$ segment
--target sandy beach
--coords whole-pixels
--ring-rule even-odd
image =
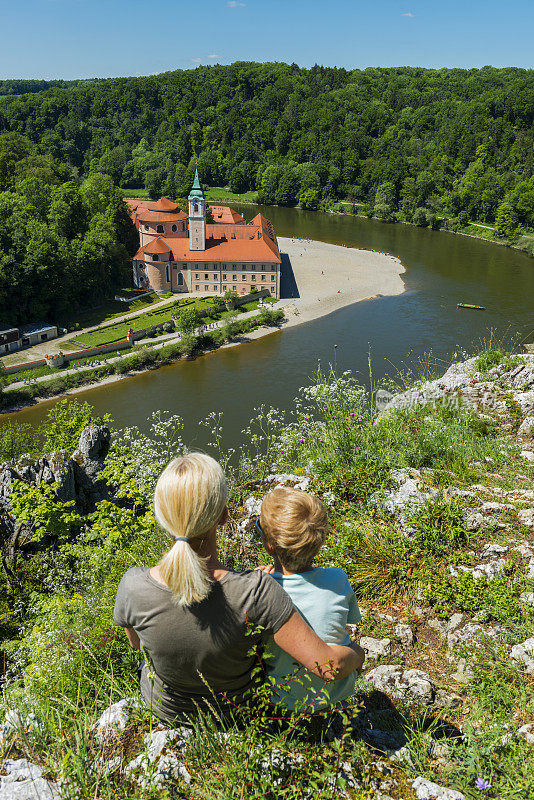
[[[381,295],[388,296],[401,294],[405,287],[401,276],[406,271],[398,258],[383,253],[330,244],[318,241],[278,237],[279,248],[283,258],[281,292],[283,302],[288,319],[286,327],[308,322],[360,301]],[[287,298],[293,294],[296,298],[288,303]],[[292,282],[291,270],[295,278]]]

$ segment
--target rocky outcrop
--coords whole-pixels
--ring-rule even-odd
[[[400,409],[446,401],[450,403],[461,402],[476,409],[505,414],[512,402],[519,408],[523,416],[534,416],[534,355],[519,354],[509,359],[485,373],[477,372],[477,357],[451,365],[444,375],[437,379],[425,382],[420,386],[393,397],[384,409],[384,413]],[[525,426],[524,431],[530,430],[530,426]]]
[[[398,665],[381,665],[372,670],[365,675],[366,679],[377,689],[391,696],[420,705],[439,707],[443,707],[453,702],[454,698],[438,688],[430,676],[426,673],[417,669],[404,670]]]
[[[108,427],[92,425],[83,430],[77,448],[71,456],[64,450],[54,451],[45,457],[35,458],[29,455],[22,456],[15,464],[0,463],[0,543],[3,547],[6,561],[9,562],[15,548],[22,546],[32,539],[33,533],[31,526],[18,523],[11,513],[9,500],[15,481],[21,480],[34,487],[57,484],[56,497],[60,502],[74,502],[76,510],[82,515],[93,511],[96,502],[106,497],[106,485],[97,479],[109,450],[111,435]]]
[[[60,798],[60,789],[58,784],[45,780],[42,776],[42,768],[24,758],[15,760],[7,759],[3,764],[3,768],[7,775],[0,776],[0,800],[55,800]]]

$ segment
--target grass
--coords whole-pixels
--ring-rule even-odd
[[[257,203],[257,191],[249,191],[242,194],[231,192],[228,187],[210,187],[206,189],[206,198],[209,203],[241,202],[250,203]]]
[[[62,327],[66,327],[70,330],[87,328],[97,325],[101,325],[119,316],[142,310],[149,307],[154,304],[173,297],[172,293],[159,294],[154,294],[143,296],[129,303],[112,300],[100,307],[76,314],[63,321]]]
[[[189,298],[175,301],[171,304],[137,316],[123,322],[97,329],[76,337],[75,341],[86,347],[95,347],[125,339],[129,328],[136,332],[153,326],[165,324],[170,321],[180,307],[194,304],[198,311],[208,309],[211,304],[209,298]]]

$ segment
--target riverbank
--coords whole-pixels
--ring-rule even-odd
[[[405,289],[402,277],[404,268],[399,259],[385,253],[330,244],[318,241],[279,237],[278,241],[283,260],[282,266],[281,299],[273,308],[284,312],[285,318],[275,323],[281,328],[288,328],[318,319],[346,307],[375,297],[400,294]],[[60,372],[49,381],[42,378],[36,379],[43,389],[43,395],[37,394],[21,398],[19,391],[13,405],[3,409],[1,413],[13,413],[29,405],[47,401],[51,398],[80,393],[98,385],[109,384],[182,359],[186,355],[176,345],[176,352],[166,353],[164,358],[158,358],[155,351],[178,344],[179,334],[164,337],[165,341],[137,352],[146,356],[140,365],[128,368],[136,355],[130,353],[126,356],[110,358],[107,363],[83,375],[84,370]],[[218,349],[249,343],[273,332],[272,327],[259,326],[252,330],[240,331],[229,341],[209,341],[195,349],[194,356],[200,356]],[[154,359],[146,357],[147,353],[155,353]],[[16,385],[7,392],[22,388]],[[110,374],[110,370],[117,370],[118,374]],[[125,368],[116,369],[119,364]],[[50,393],[45,392],[50,385]]]

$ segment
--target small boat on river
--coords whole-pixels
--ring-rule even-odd
[[[457,308],[465,308],[473,310],[486,310],[485,307],[473,304],[461,303],[457,303]]]

